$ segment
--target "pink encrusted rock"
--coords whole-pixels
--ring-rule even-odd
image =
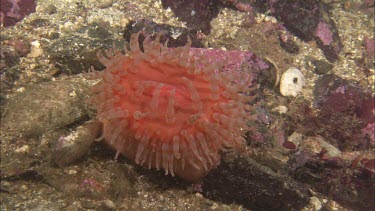
[[[371,122],[373,123],[368,123],[366,127],[362,129],[361,130],[361,131],[363,135],[368,137],[370,141],[370,145],[373,146],[375,146],[375,122]]]
[[[315,34],[314,35],[320,39],[324,45],[330,45],[333,40],[333,34],[331,30],[329,25],[326,23],[321,21],[316,28]]]
[[[210,60],[210,63],[214,64],[219,63],[223,63],[223,66],[220,71],[229,73],[227,74],[242,75],[242,81],[238,82],[240,83],[245,82],[250,75],[254,80],[261,71],[269,68],[269,66],[263,61],[254,54],[250,52],[244,51],[234,50],[228,51],[217,49],[192,48],[191,47],[190,51],[190,55],[197,57],[203,55]],[[250,81],[248,87],[254,84]]]
[[[374,44],[375,46],[374,38],[370,38],[366,37],[365,36],[364,41],[367,54],[369,57],[373,57],[375,52],[375,48]]]
[[[26,16],[36,11],[36,4],[35,0],[1,0],[0,3],[0,22],[6,27],[15,25],[15,24],[21,20]]]

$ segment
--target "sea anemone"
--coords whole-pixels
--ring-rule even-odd
[[[249,98],[242,93],[249,91],[247,85],[252,76],[248,75],[247,80],[239,79],[236,74],[229,74],[219,71],[223,63],[209,64],[209,60],[203,55],[190,55],[191,39],[184,47],[168,48],[166,43],[160,44],[160,32],[153,41],[150,35],[145,38],[142,51],[139,45],[139,32],[130,36],[130,51],[125,45],[123,54],[115,47],[104,52],[100,51],[96,54],[99,60],[106,68],[102,71],[89,70],[90,79],[102,79],[92,88],[93,94],[89,101],[94,106],[98,113],[97,118],[103,125],[102,138],[110,145],[117,150],[116,158],[120,153],[136,163],[149,168],[164,169],[166,174],[176,175],[189,181],[196,181],[203,177],[220,163],[220,151],[241,146],[244,141],[244,134],[247,130],[246,120]]]

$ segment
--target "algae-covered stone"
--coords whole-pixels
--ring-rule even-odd
[[[60,128],[62,128],[84,119],[87,115],[84,105],[84,90],[87,88],[85,84],[74,80],[63,80],[65,81],[48,82],[31,85],[25,88],[23,92],[20,92],[9,98],[4,108],[5,110],[5,114],[2,120],[2,130],[12,134],[18,134],[18,136],[34,137],[38,137],[47,131],[51,131]]]

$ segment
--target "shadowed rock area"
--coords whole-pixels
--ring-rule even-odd
[[[217,169],[213,171],[204,179],[203,188],[203,192],[205,196],[211,199],[221,201],[229,204],[234,203],[242,204],[245,207],[252,210],[301,210],[309,201],[309,196],[307,187],[287,176],[276,173],[269,168],[261,165],[249,157],[245,155],[231,153],[223,157],[221,165]]]

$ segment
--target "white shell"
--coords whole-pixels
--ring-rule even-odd
[[[305,79],[304,76],[300,70],[296,68],[292,67],[285,72],[283,74],[280,81],[280,91],[283,96],[291,96],[296,97],[299,92],[300,92],[302,88],[305,83]]]

